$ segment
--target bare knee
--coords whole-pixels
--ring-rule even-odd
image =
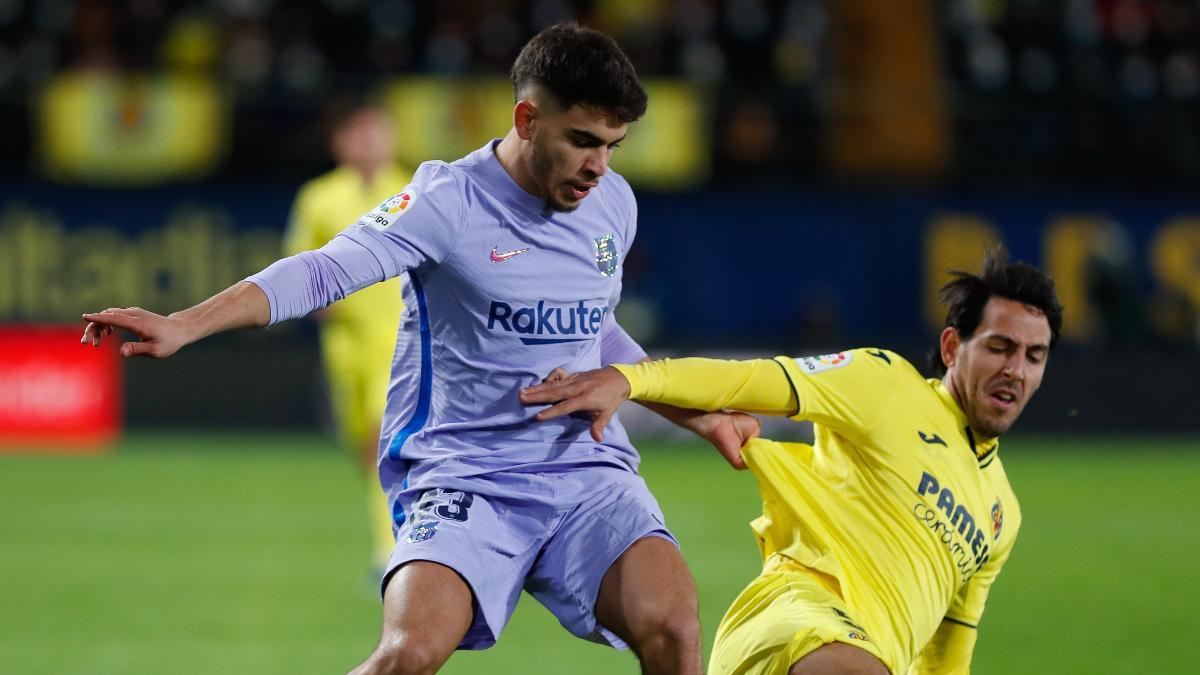
[[[368,659],[354,671],[352,675],[422,675],[435,673],[448,657],[448,654],[441,654],[426,641],[417,639],[411,636],[398,635],[391,637],[380,643]]]
[[[633,636],[635,643],[633,647],[638,653],[653,652],[689,652],[700,648],[700,626],[697,608],[693,602],[679,602],[668,608],[659,608],[655,612],[644,614],[636,624]]]
[[[834,642],[823,646],[804,656],[789,669],[789,675],[890,675],[888,669],[881,661],[868,651],[846,644]]]

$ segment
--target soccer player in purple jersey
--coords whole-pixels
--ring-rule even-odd
[[[403,191],[385,200],[320,249],[287,258],[195,307],[164,317],[135,307],[88,314],[82,342],[95,344],[115,327],[133,331],[142,340],[121,345],[122,355],[162,358],[207,335],[234,328],[263,326],[307,314],[372,283],[403,275],[405,295],[380,442],[379,473],[393,510],[397,541],[383,580],[383,631],[378,647],[355,672],[426,673],[438,669],[456,648],[479,649],[494,644],[523,589],[536,597],[576,636],[634,650],[648,673],[700,673],[700,636],[694,582],[654,499],[636,471],[639,458],[616,417],[593,436],[591,417],[565,417],[538,424],[516,393],[559,368],[574,372],[645,360],[645,354],[614,320],[625,256],[636,232],[637,205],[626,181],[607,166],[630,123],[641,117],[648,101],[631,64],[610,37],[568,23],[544,30],[525,46],[512,68],[516,102],[509,134],[452,163],[426,162]],[[655,408],[730,454],[758,429],[752,416]]]

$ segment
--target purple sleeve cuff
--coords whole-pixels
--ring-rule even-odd
[[[380,261],[372,251],[349,237],[338,235],[321,249],[305,252],[277,261],[262,271],[245,279],[263,290],[268,299],[270,307],[270,325],[300,317],[327,306],[364,287],[394,275],[386,272]]]
[[[614,363],[635,364],[647,358],[647,354],[641,347],[616,321],[610,314],[605,319],[601,333],[601,366],[605,367]]]
[[[279,305],[279,302],[273,288],[270,283],[264,276],[262,272],[245,278],[245,281],[252,283],[259,287],[267,297],[270,309],[270,319],[268,325],[273,325],[279,322],[276,312]]]

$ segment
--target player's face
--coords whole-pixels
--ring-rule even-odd
[[[541,114],[532,137],[532,177],[549,208],[556,211],[569,212],[578,207],[607,171],[609,162],[615,149],[625,136],[628,126],[607,111],[598,108],[575,105],[568,109]]]
[[[337,161],[341,164],[347,164],[361,171],[374,171],[391,161],[395,151],[395,141],[390,122],[383,110],[368,108],[360,111],[349,117],[335,133],[333,140],[333,148]]]
[[[1042,382],[1049,350],[1051,332],[1047,318],[1037,309],[1009,299],[993,297],[985,307],[981,323],[970,340],[956,343],[953,360],[948,369],[956,394],[966,413],[970,426],[976,433],[988,437],[999,436],[1010,428]]]

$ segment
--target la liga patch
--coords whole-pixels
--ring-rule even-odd
[[[811,374],[833,369],[844,367],[852,361],[853,354],[849,351],[830,354],[797,358],[795,361],[804,372]]]
[[[411,209],[417,198],[417,192],[409,188],[402,192],[394,195],[385,200],[367,215],[365,219],[372,226],[382,230],[394,223],[400,216]]]

